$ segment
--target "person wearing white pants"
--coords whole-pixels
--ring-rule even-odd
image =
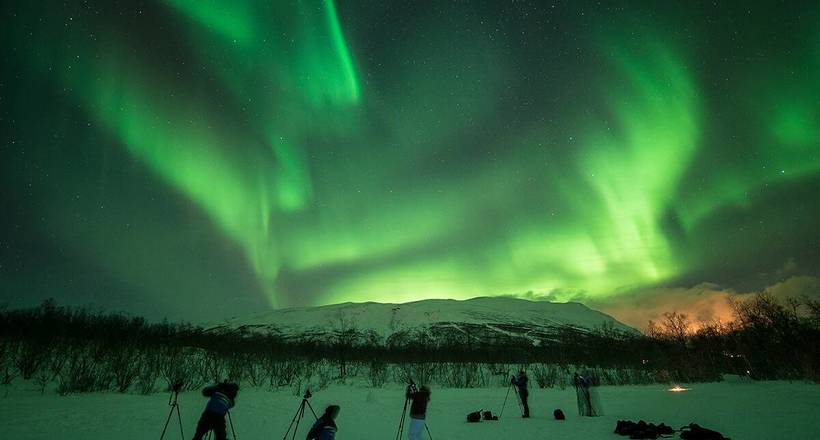
[[[414,384],[407,387],[406,398],[411,399],[412,401],[410,412],[409,440],[423,440],[426,426],[426,413],[427,405],[430,399],[430,389],[424,384],[419,390],[415,390]]]
[[[409,432],[409,440],[424,440],[424,433],[426,421],[425,419],[417,419],[411,417],[410,421]]]

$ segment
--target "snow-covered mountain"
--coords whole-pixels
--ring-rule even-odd
[[[604,328],[635,335],[638,331],[605,314],[578,303],[557,303],[519,299],[507,297],[480,297],[467,300],[434,299],[398,304],[369,302],[365,303],[345,303],[313,307],[303,307],[272,310],[241,318],[233,318],[224,323],[210,327],[209,331],[230,331],[241,330],[276,334],[288,339],[322,339],[342,331],[368,334],[384,341],[396,335],[423,332],[436,337],[452,338],[467,334],[479,340],[508,337],[523,337],[533,340],[558,337],[565,332],[586,332]]]

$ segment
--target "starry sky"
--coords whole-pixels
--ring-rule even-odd
[[[123,310],[152,317],[211,321],[268,308],[356,301],[401,302],[422,299],[507,295],[560,301],[577,300],[624,316],[638,304],[685,309],[711,293],[730,295],[794,285],[816,292],[820,267],[820,10],[818,2],[480,1],[476,2],[158,0],[150,1],[3,2],[0,97],[0,303],[22,307],[52,296],[62,303]]]

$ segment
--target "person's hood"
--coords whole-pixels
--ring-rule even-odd
[[[331,418],[331,420],[335,420],[337,418],[340,411],[340,406],[336,405],[332,405],[328,407],[327,406],[325,413],[327,416]]]

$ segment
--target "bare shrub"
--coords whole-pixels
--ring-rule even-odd
[[[437,364],[430,362],[417,362],[413,363],[406,363],[401,365],[399,371],[397,372],[399,377],[395,377],[396,383],[407,383],[410,379],[421,385],[431,383],[431,379],[433,378]]]
[[[60,395],[96,391],[106,389],[108,381],[105,374],[97,363],[98,359],[97,352],[99,348],[89,343],[87,347],[73,347],[71,350],[64,368],[59,377],[57,391]]]
[[[224,372],[226,376],[225,376],[229,381],[239,383],[246,377],[248,368],[251,363],[251,356],[247,353],[241,353],[236,355],[225,357],[223,357]]]
[[[55,378],[55,374],[50,367],[51,363],[51,359],[55,356],[56,349],[49,347],[44,355],[46,360],[40,366],[33,376],[33,380],[40,390],[42,395],[44,393],[45,389],[53,380]]]
[[[47,342],[40,340],[30,340],[17,345],[17,354],[14,358],[15,365],[22,379],[26,380],[30,380],[40,367],[47,359],[50,347]]]
[[[551,364],[535,364],[530,370],[533,377],[540,388],[550,388],[554,387],[558,379],[558,372],[557,367]]]
[[[263,359],[256,356],[247,355],[244,361],[245,363],[245,372],[248,380],[252,386],[257,387],[262,386],[265,381],[265,371]]]
[[[387,363],[383,361],[379,360],[373,360],[369,362],[369,369],[367,375],[368,381],[371,387],[381,388],[387,381],[388,375]]]
[[[181,347],[166,347],[160,352],[159,365],[161,376],[165,381],[167,389],[171,389],[173,385],[181,383],[184,390],[193,390],[198,388],[204,383],[203,379],[194,373],[196,365],[198,354],[195,350],[186,350]]]
[[[140,370],[143,366],[142,357],[142,353],[134,347],[125,345],[109,350],[106,361],[107,365],[113,377],[114,387],[119,393],[125,393],[131,386],[139,375]]]
[[[17,351],[16,343],[12,341],[4,341],[0,340],[0,385],[6,386],[6,393],[8,392],[7,388],[18,374],[18,370],[15,366],[15,358]]]
[[[154,392],[157,378],[160,376],[160,372],[159,357],[155,351],[151,350],[144,350],[140,359],[140,367],[135,382],[136,390],[141,394],[150,394]]]

